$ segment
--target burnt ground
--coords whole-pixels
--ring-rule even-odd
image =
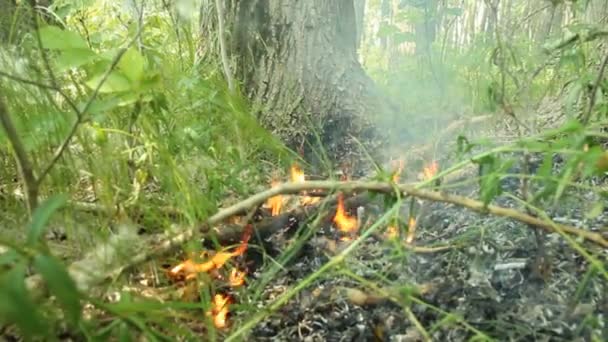
[[[456,246],[452,250],[434,253],[409,253],[400,243],[376,237],[369,238],[341,264],[314,282],[253,330],[251,340],[293,341],[414,341],[423,340],[420,332],[408,317],[407,307],[435,341],[461,341],[485,335],[500,341],[567,341],[608,340],[608,328],[605,321],[608,308],[607,282],[601,275],[590,270],[590,264],[557,234],[541,235],[543,242],[539,250],[534,229],[512,220],[474,213],[458,207],[437,203],[425,203],[427,215],[420,220],[415,243],[420,246],[447,245]],[[252,304],[259,309],[263,309],[289,288],[303,281],[340,251],[340,242],[335,245],[332,227],[324,226],[303,246],[299,255],[267,285],[261,298]],[[588,208],[584,201],[570,199],[587,196],[587,201],[595,201],[590,192],[567,193],[564,203],[548,213],[555,222],[598,231],[608,223],[608,214],[605,210],[593,219],[585,219]],[[516,194],[519,190],[519,180],[505,178],[502,190]],[[521,208],[504,194],[493,202],[506,207]],[[605,250],[584,243],[585,247],[603,261],[608,255]],[[454,191],[473,198],[477,196],[475,187],[470,186]],[[379,298],[376,288],[391,289],[392,299]],[[421,294],[410,296],[412,288],[424,288]],[[276,239],[275,246],[286,244],[289,240]]]
[[[367,239],[342,262],[313,281],[278,310],[257,324],[248,340],[268,341],[424,341],[425,335],[435,341],[456,341],[492,339],[502,341],[608,341],[608,283],[602,272],[596,269],[559,234],[536,233],[534,228],[510,219],[480,214],[453,205],[417,201],[413,208],[422,213],[417,224],[415,246],[452,246],[449,250],[432,253],[416,253],[404,248],[404,244],[377,234]],[[256,283],[261,288],[256,295],[237,299],[243,304],[243,310],[235,312],[231,318],[237,327],[253,315],[262,312],[290,289],[303,282],[342,250],[348,243],[340,243],[331,224],[324,223],[319,226],[305,225],[299,231],[310,231],[312,235],[289,261],[281,265],[270,281],[263,270],[275,262],[268,262],[250,276],[249,283]],[[607,185],[606,179],[595,178],[584,182],[590,189],[567,190],[557,204],[547,201],[539,203],[553,221],[606,234],[608,223],[607,199],[597,194]],[[503,177],[500,182],[503,194],[493,199],[492,204],[526,211],[511,195],[521,198],[522,182],[514,177]],[[444,190],[476,199],[480,197],[476,169],[454,181]],[[293,247],[293,239],[279,235],[264,243],[274,249],[274,256]],[[592,244],[576,240],[576,244],[606,265],[608,251]],[[380,202],[364,211],[368,228],[385,210]],[[521,156],[511,155],[515,163],[507,173],[521,174]],[[534,173],[543,159],[543,155],[532,155],[528,166]],[[556,176],[565,162],[556,156],[552,165]],[[530,181],[528,191],[535,194],[544,184]],[[400,213],[407,219],[411,203],[407,198]],[[447,154],[441,165],[451,165],[456,161]],[[589,217],[591,207],[602,208]]]
[[[212,292],[227,291],[232,298],[228,329],[218,331],[221,340],[244,326],[252,327],[246,341],[450,341],[486,340],[511,341],[608,341],[608,284],[605,271],[590,266],[589,255],[605,265],[608,255],[605,249],[584,241],[568,241],[557,234],[536,233],[536,229],[511,219],[476,213],[454,205],[416,201],[407,198],[399,212],[402,221],[407,221],[411,207],[418,219],[414,245],[422,247],[449,247],[439,251],[413,251],[403,242],[407,224],[401,223],[401,237],[392,240],[385,236],[386,225],[380,226],[378,232],[365,239],[340,262],[336,263],[336,257],[354,241],[341,241],[341,236],[331,222],[311,220],[298,225],[291,222],[286,229],[263,240],[253,238],[243,261],[249,263],[246,285],[239,289],[211,288]],[[580,182],[587,187],[569,188],[556,205],[549,200],[537,203],[553,221],[605,234],[608,223],[607,199],[599,195],[607,185],[605,178],[593,178]],[[458,178],[447,181],[438,189],[476,199],[480,197],[477,170],[470,170]],[[525,212],[523,206],[513,198],[523,198],[521,179],[505,176],[500,179],[502,194],[491,203]],[[365,206],[362,233],[377,221],[387,210],[381,197]],[[196,302],[198,289],[182,288],[179,299]],[[515,161],[508,174],[523,174],[520,155],[507,155]],[[543,159],[543,155],[530,156],[529,169],[535,173]],[[565,162],[556,155],[552,167],[556,176]],[[439,164],[449,166],[458,161],[447,152]],[[542,188],[542,182],[529,182],[528,192],[534,194]],[[280,305],[275,305],[295,289],[299,290]],[[201,316],[197,315],[192,325],[201,327]],[[335,263],[332,267],[319,274],[326,263]],[[581,248],[587,257],[573,248],[572,243]]]

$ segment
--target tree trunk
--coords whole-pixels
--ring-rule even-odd
[[[351,135],[363,141],[375,141],[370,115],[390,110],[373,82],[366,74],[359,63],[357,53],[358,38],[355,8],[353,0],[308,0],[304,1],[266,0],[234,0],[226,2],[224,15],[227,28],[228,52],[236,66],[233,72],[242,85],[242,90],[250,99],[253,110],[263,125],[277,135],[292,148],[301,149],[310,157],[311,149],[305,142],[315,142],[315,132],[320,137],[323,147],[332,159],[341,161],[346,152],[356,149]],[[311,125],[316,127],[316,132],[311,131]],[[211,1],[202,6],[213,5]],[[216,29],[214,23],[211,32]]]

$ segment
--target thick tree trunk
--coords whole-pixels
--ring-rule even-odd
[[[371,79],[367,76],[359,63],[357,55],[358,38],[356,13],[353,0],[308,0],[304,1],[266,0],[233,0],[226,3],[226,21],[229,39],[229,53],[236,66],[234,72],[252,103],[254,110],[262,124],[285,141],[289,146],[309,152],[306,142],[315,142],[315,132],[310,131],[311,124],[315,126],[324,148],[334,160],[341,160],[346,151],[355,149],[350,134],[366,142],[374,139],[370,115],[390,110]]]

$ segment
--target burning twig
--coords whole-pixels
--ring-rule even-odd
[[[347,214],[344,207],[344,203],[343,194],[338,194],[338,203],[335,215],[333,221],[341,232],[348,234],[355,232],[358,228],[358,221],[356,217],[353,217]]]
[[[265,202],[269,198],[277,195],[292,194],[297,194],[302,191],[321,190],[337,190],[347,193],[362,191],[377,192],[391,194],[397,189],[406,195],[432,201],[452,204],[467,208],[475,212],[511,218],[536,228],[545,230],[551,233],[561,232],[578,237],[608,249],[608,240],[601,234],[541,219],[525,214],[513,209],[492,205],[485,205],[481,202],[462,196],[420,189],[413,185],[397,185],[393,183],[352,181],[345,182],[329,181],[308,181],[301,183],[293,183],[283,184],[254,195],[243,201],[219,211],[208,219],[205,224],[185,229],[178,235],[168,238],[161,238],[160,242],[152,238],[150,243],[157,247],[141,252],[132,256],[127,263],[108,270],[91,280],[88,286],[99,283],[124,270],[149,260],[154,257],[168,253],[192,239],[196,232],[209,233],[210,227],[231,217]],[[34,276],[29,278],[27,282],[30,289],[40,289],[43,283],[41,277]],[[225,236],[236,233],[228,231]],[[287,215],[283,219],[287,219],[291,216]],[[299,214],[306,213],[300,210]],[[225,234],[218,232],[220,236]]]
[[[213,317],[214,326],[219,329],[224,329],[227,325],[227,318],[229,311],[230,297],[222,294],[216,294],[213,299],[212,304],[212,309],[206,314]]]
[[[210,217],[207,223],[211,225],[218,223],[235,214],[263,202],[269,198],[281,194],[296,194],[302,191],[309,191],[317,189],[324,190],[336,190],[348,193],[365,191],[394,194],[395,189],[400,190],[402,194],[432,201],[452,204],[467,208],[476,212],[510,218],[553,233],[560,230],[568,234],[577,236],[602,246],[608,248],[608,241],[600,234],[573,227],[539,219],[513,209],[492,205],[485,205],[479,201],[462,196],[420,189],[413,185],[402,184],[398,185],[384,182],[338,181],[309,181],[301,183],[287,183],[254,195],[247,199],[228,208],[222,210]]]
[[[268,199],[267,204],[271,209],[271,215],[273,216],[277,216],[280,214],[283,203],[283,197],[282,195],[278,195]],[[277,187],[280,183],[277,181],[273,181],[271,184],[272,187]]]
[[[196,274],[201,273],[205,273],[217,270],[221,268],[232,258],[238,256],[243,255],[247,249],[249,240],[252,233],[252,227],[249,223],[245,228],[240,245],[232,252],[221,251],[216,253],[206,261],[201,263],[197,263],[193,260],[189,259],[173,267],[169,272],[170,276],[175,277],[184,273],[187,280],[196,277]]]

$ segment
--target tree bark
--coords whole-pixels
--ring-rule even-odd
[[[309,0],[305,1],[263,0],[234,0],[226,2],[225,13],[229,54],[235,66],[233,69],[237,80],[241,82],[243,92],[250,98],[253,110],[263,125],[281,138],[290,147],[302,150],[307,157],[313,158],[313,153],[306,143],[316,141],[316,134],[310,129],[313,124],[325,150],[334,161],[342,161],[347,151],[357,149],[351,136],[367,142],[376,141],[370,115],[392,110],[360,65],[357,54],[358,39],[357,22],[354,0]],[[217,28],[211,20],[207,22],[206,32],[216,32]],[[205,6],[213,5],[209,1]]]

